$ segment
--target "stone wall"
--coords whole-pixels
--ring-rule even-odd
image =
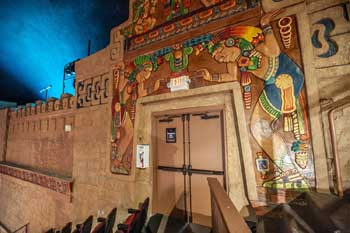
[[[8,109],[2,109],[4,110],[0,110],[0,161],[2,161],[5,159],[5,155],[7,142],[8,121]]]

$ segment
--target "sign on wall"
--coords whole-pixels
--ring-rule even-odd
[[[136,154],[136,167],[139,168],[148,168],[149,166],[149,145],[143,144],[139,145],[137,145]]]
[[[166,143],[176,143],[176,128],[166,128]]]

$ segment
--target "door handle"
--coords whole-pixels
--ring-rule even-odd
[[[190,177],[193,174],[212,175],[224,175],[224,171],[209,170],[199,169],[193,169],[191,165],[188,166],[188,172]]]
[[[187,174],[190,176],[193,174],[213,175],[224,175],[224,171],[207,170],[201,169],[193,169],[191,165],[188,165],[186,168],[186,165],[181,166],[183,167],[176,167],[162,166],[158,166],[158,169],[161,170],[173,172],[182,172],[184,176],[185,175]]]

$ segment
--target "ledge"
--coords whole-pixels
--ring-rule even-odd
[[[4,162],[0,162],[0,174],[4,174],[34,184],[44,187],[56,192],[66,195],[72,195],[72,187],[73,181],[71,177],[60,177],[52,174],[41,172],[35,171],[28,168],[25,168],[21,166],[10,163]]]

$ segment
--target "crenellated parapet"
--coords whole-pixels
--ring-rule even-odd
[[[60,99],[54,98],[49,98],[46,102],[41,100],[38,100],[34,103],[28,103],[25,105],[21,105],[17,107],[17,108],[11,111],[10,116],[13,118],[21,118],[55,112],[62,111],[72,110],[76,108],[76,97],[70,94],[62,94]]]
[[[76,101],[76,97],[69,94],[64,94],[59,98],[50,98],[45,101],[38,100],[34,103],[28,103],[8,112],[7,139],[7,148],[5,161],[27,167],[31,169],[37,169],[46,171],[50,171],[56,174],[67,176],[71,176],[72,172],[73,144],[73,134],[71,133],[75,127]]]

